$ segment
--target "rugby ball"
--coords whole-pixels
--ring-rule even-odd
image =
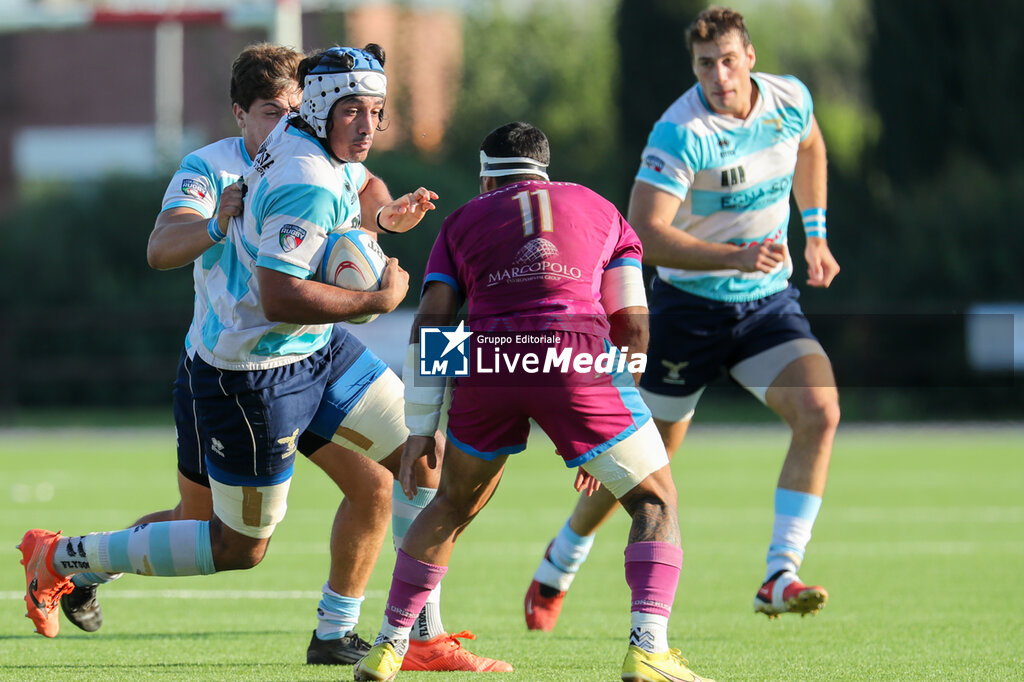
[[[357,291],[378,291],[381,285],[381,277],[388,259],[371,235],[361,229],[348,229],[329,234],[317,276],[319,281],[346,289]],[[346,323],[363,324],[378,318],[378,314],[370,314],[347,319]]]

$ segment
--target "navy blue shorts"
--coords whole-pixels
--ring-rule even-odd
[[[792,285],[775,294],[754,301],[733,303],[713,300],[686,293],[656,278],[652,288],[650,311],[650,338],[647,367],[640,384],[643,389],[656,393],[673,396],[690,396],[741,361],[789,341],[806,338],[816,340],[798,303],[799,293]]]
[[[173,398],[173,413],[176,433],[178,470],[184,477],[198,484],[209,487],[209,483],[202,451],[197,411],[193,395],[191,374],[193,361],[183,348],[179,361],[172,394]]]
[[[192,387],[208,475],[219,482],[237,486],[275,485],[290,478],[300,436],[311,422],[332,378],[342,374],[366,350],[362,344],[336,324],[327,345],[303,360],[272,369],[249,371],[230,371],[212,367],[197,355],[191,365]]]

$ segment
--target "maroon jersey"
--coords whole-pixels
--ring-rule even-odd
[[[423,285],[436,280],[451,285],[468,304],[469,325],[475,331],[524,330],[561,330],[607,335],[608,321],[601,300],[601,283],[605,270],[617,267],[640,267],[642,246],[634,231],[611,203],[584,186],[565,182],[526,181],[508,185],[476,197],[450,215],[443,224],[429,258]]]

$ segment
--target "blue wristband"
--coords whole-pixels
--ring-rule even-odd
[[[806,237],[812,237],[825,239],[827,234],[826,223],[826,208],[810,208],[802,211],[801,216]]]
[[[220,230],[217,216],[213,216],[209,221],[207,225],[207,230],[208,234],[214,243],[220,243],[224,241],[227,236]]]

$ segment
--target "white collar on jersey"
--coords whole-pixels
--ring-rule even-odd
[[[549,179],[546,170],[547,166],[534,159],[527,157],[491,157],[481,150],[480,157],[481,168],[480,177],[496,177],[527,174],[540,176],[545,180]]]

